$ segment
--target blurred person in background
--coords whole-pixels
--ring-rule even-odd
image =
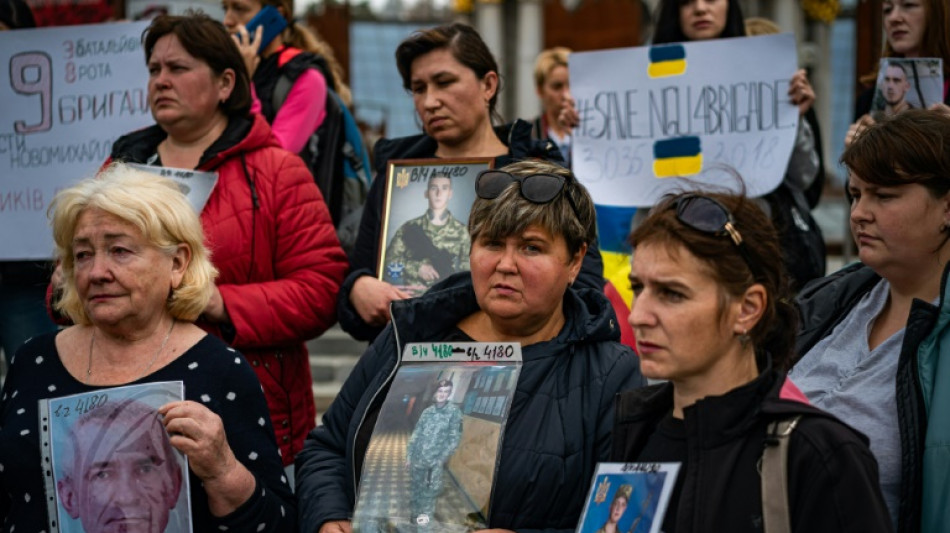
[[[542,51],[536,58],[534,69],[534,76],[536,91],[541,103],[542,111],[540,115],[532,121],[532,138],[542,140],[551,140],[559,149],[567,167],[571,168],[571,130],[558,122],[557,117],[566,99],[570,97],[570,88],[568,68],[568,57],[571,50],[565,47],[556,47]]]

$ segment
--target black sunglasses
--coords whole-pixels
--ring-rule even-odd
[[[530,202],[541,204],[550,203],[563,190],[568,181],[565,176],[543,173],[532,174],[525,176],[516,176],[505,171],[488,169],[480,172],[476,178],[475,185],[476,193],[479,198],[490,200],[496,198],[513,182],[519,182],[521,195]],[[569,191],[565,191],[564,195],[567,199],[578,220],[582,220],[579,211]]]
[[[756,264],[736,227],[732,213],[720,202],[712,198],[699,195],[684,195],[672,200],[669,208],[675,208],[677,219],[688,227],[704,233],[719,236],[728,235],[736,247],[740,255],[747,265],[754,278],[758,278]]]

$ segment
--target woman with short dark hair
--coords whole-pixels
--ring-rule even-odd
[[[488,527],[513,530],[553,529],[574,530],[597,462],[607,459],[613,400],[617,392],[643,385],[635,354],[618,342],[620,334],[612,308],[600,289],[579,289],[576,283],[587,248],[596,235],[594,206],[590,196],[569,170],[546,161],[529,161],[481,172],[476,181],[476,198],[469,220],[471,272],[458,273],[440,282],[421,297],[392,302],[392,321],[363,355],[298,458],[297,493],[305,532],[349,533],[365,454],[381,406],[400,364],[399,356],[405,343],[439,341],[472,342],[521,342],[523,362],[507,421],[488,516]]]

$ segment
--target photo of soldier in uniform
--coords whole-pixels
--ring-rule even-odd
[[[456,272],[468,270],[470,242],[466,224],[456,218],[448,207],[453,195],[453,180],[448,174],[435,172],[429,175],[424,195],[427,201],[427,208],[424,214],[405,222],[395,233],[387,248],[384,275],[384,280],[414,295],[422,293],[438,281]]]
[[[584,512],[577,528],[577,533],[660,533],[666,511],[680,465],[676,463],[600,463],[588,496]]]
[[[943,83],[942,60],[937,58],[919,58],[913,59],[888,57],[881,60],[872,107],[872,111],[878,117],[895,114],[908,109],[921,109],[943,101]]]
[[[410,436],[406,456],[406,467],[410,475],[410,515],[418,526],[427,526],[434,517],[436,502],[443,488],[446,465],[458,446],[462,432],[462,412],[450,399],[453,389],[453,381],[443,379],[437,382],[434,397],[434,404],[424,410]]]

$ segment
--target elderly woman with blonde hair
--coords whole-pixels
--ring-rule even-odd
[[[190,472],[191,514],[194,531],[293,531],[296,527],[296,509],[291,490],[285,478],[264,396],[251,366],[231,348],[193,324],[212,296],[216,268],[211,265],[198,216],[173,181],[119,163],[107,167],[99,176],[57,193],[50,208],[56,252],[62,263],[63,294],[56,307],[76,324],[54,334],[32,338],[13,357],[0,404],[0,519],[10,530],[39,531],[57,519],[48,515],[38,412],[38,401],[132,384],[182,381],[186,400],[163,405],[157,410],[172,445],[187,457]],[[78,502],[70,502],[93,516],[127,527],[148,519],[149,502],[106,494],[89,488],[77,492]],[[104,526],[84,523],[86,530],[100,530]]]

